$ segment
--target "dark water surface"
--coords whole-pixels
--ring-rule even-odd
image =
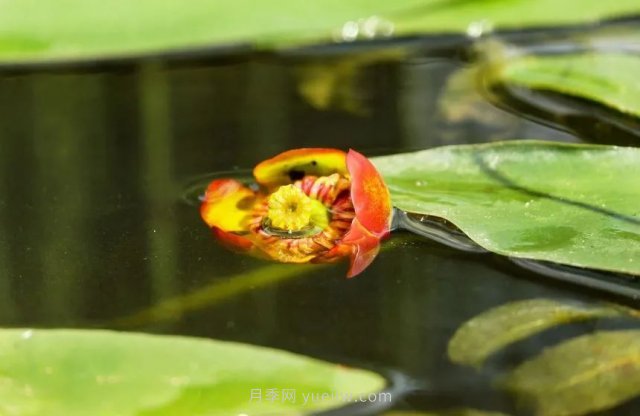
[[[429,410],[463,406],[527,415],[510,396],[493,387],[494,377],[559,340],[604,327],[626,326],[627,321],[572,324],[519,343],[492,359],[482,373],[451,364],[446,357],[446,343],[459,325],[486,309],[516,300],[543,297],[592,303],[602,295],[532,273],[494,255],[465,253],[427,240],[398,235],[369,269],[356,279],[345,280],[346,264],[316,267],[277,265],[231,253],[215,243],[186,194],[193,184],[215,171],[239,171],[288,148],[311,146],[354,148],[371,155],[452,144],[528,138],[578,142],[578,138],[490,105],[473,87],[473,82],[453,82],[452,74],[465,67],[466,49],[455,40],[436,38],[414,43],[398,57],[364,58],[349,67],[349,53],[330,51],[281,55],[258,54],[171,59],[156,59],[74,67],[13,68],[0,73],[0,325],[7,327],[96,327],[217,338],[270,346],[324,359],[367,367],[389,374],[399,374],[412,388],[395,402],[399,408]],[[314,103],[303,95],[301,82],[323,78],[312,74],[336,74],[336,88]],[[640,401],[625,404],[616,414],[639,414]]]

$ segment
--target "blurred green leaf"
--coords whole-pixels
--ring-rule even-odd
[[[553,0],[539,0],[533,1],[517,0],[434,0],[423,2],[422,6],[402,15],[402,19],[398,19],[399,31],[405,33],[428,31],[435,32],[465,31],[473,36],[488,30],[499,28],[516,28],[573,24],[598,21],[604,18],[618,17],[627,14],[639,14],[640,4],[635,0],[620,0],[609,2],[590,0],[567,0],[560,3]]]
[[[0,414],[27,416],[84,416],[91,415],[112,416],[209,415],[214,416],[246,414],[257,415],[301,415],[324,409],[340,407],[345,403],[341,397],[303,402],[303,395],[308,393],[365,394],[380,391],[386,385],[383,378],[370,372],[327,363],[282,351],[236,343],[182,337],[81,330],[36,330],[2,329],[0,336]],[[272,401],[267,399],[267,389],[294,389],[296,398],[284,401],[281,395]],[[254,389],[260,390],[260,400]]]
[[[394,205],[405,211],[443,218],[454,224],[479,245],[490,251],[509,256],[548,261],[576,266],[640,275],[640,190],[637,179],[640,175],[640,149],[590,145],[575,145],[535,141],[513,141],[476,145],[451,146],[416,152],[373,158],[389,187]]]
[[[354,0],[346,2],[339,0],[302,1],[296,0],[280,0],[256,2],[252,0],[238,0],[230,2],[212,0],[168,1],[142,0],[133,1],[125,0],[62,0],[50,1],[28,0],[3,0],[0,16],[0,61],[9,62],[48,60],[81,59],[99,56],[119,56],[161,51],[245,43],[251,44],[296,43],[320,39],[329,40],[346,22],[375,14],[394,14],[403,9],[420,6],[425,0],[404,0],[400,3],[377,0]]]
[[[573,305],[547,299],[532,299],[521,301],[513,302],[493,308],[465,322],[456,332],[450,341],[448,347],[448,356],[455,363],[477,367],[481,366],[489,356],[513,343],[555,326],[566,323],[620,315],[620,311],[612,307],[596,307]]]
[[[618,0],[613,3],[596,0],[568,0],[562,3],[551,0],[523,1],[515,0],[404,0],[397,2],[378,0],[319,0],[315,1],[281,0],[257,2],[250,0],[227,2],[213,0],[169,1],[139,0],[60,0],[52,1],[30,0],[4,0],[0,17],[0,62],[25,62],[73,59],[94,59],[98,57],[130,56],[135,54],[243,43],[264,47],[329,41],[336,39],[343,41],[428,32],[478,32],[484,27],[518,27],[580,23],[640,12],[638,0]]]
[[[518,85],[533,89],[546,90],[586,99],[593,101],[630,115],[640,117],[640,84],[637,79],[640,72],[640,56],[628,54],[610,53],[583,53],[585,54],[539,56],[526,56],[505,61],[496,72],[494,82]]]
[[[536,407],[536,414],[544,416],[571,415],[580,415],[611,408],[640,394],[640,330],[627,330],[625,331],[604,331],[582,336],[545,350],[542,354],[526,362],[514,370],[507,379],[506,386],[522,398],[533,401]]]

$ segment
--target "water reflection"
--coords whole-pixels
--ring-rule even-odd
[[[403,60],[367,63],[361,68],[368,112],[356,115],[332,107],[316,109],[299,93],[297,72],[320,57],[245,56],[225,60],[145,61],[82,69],[64,68],[6,73],[0,77],[0,316],[3,326],[44,327],[110,327],[228,339],[271,346],[336,361],[398,371],[410,378],[417,389],[403,402],[408,407],[429,409],[457,405],[511,412],[515,406],[509,397],[492,387],[491,378],[503,368],[528,356],[528,349],[544,346],[544,338],[512,352],[508,363],[481,374],[452,365],[445,358],[447,341],[462,322],[486,309],[505,302],[537,296],[593,301],[594,293],[540,279],[535,275],[478,254],[461,252],[433,242],[397,240],[360,278],[344,280],[345,264],[284,271],[259,260],[233,254],[215,244],[193,205],[184,202],[184,185],[210,172],[246,168],[284,149],[295,147],[353,147],[370,155],[447,144],[480,142],[509,137],[572,140],[578,139],[483,104],[494,122],[487,126],[483,118],[465,117],[451,121],[441,107],[450,75],[465,65],[452,56],[444,57],[422,47]],[[240,291],[233,276],[245,276]]]

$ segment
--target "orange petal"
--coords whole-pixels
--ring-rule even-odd
[[[216,227],[212,227],[213,234],[221,243],[230,248],[242,251],[248,251],[254,247],[254,243],[249,239],[241,235],[230,232],[224,231]]]
[[[206,191],[203,202],[200,209],[201,217],[210,227],[214,227],[227,232],[246,230],[246,219],[255,201],[256,197],[255,193],[240,182],[232,179],[218,179],[211,182]]]
[[[351,246],[350,267],[347,273],[347,277],[350,278],[355,276],[362,272],[365,268],[369,266],[379,252],[380,246],[380,238],[370,233],[360,222],[357,217],[355,218],[350,229],[341,242],[341,245],[346,245]]]
[[[306,175],[323,176],[327,176],[334,173],[347,174],[346,159],[346,153],[338,149],[318,148],[302,148],[287,151],[280,154],[257,165],[253,172],[257,182],[265,186],[270,187],[290,183]]]
[[[365,157],[361,154],[353,150],[349,150],[346,160],[347,165],[351,178],[351,196],[357,219],[362,226],[378,239],[386,237],[389,233],[391,224],[392,205],[389,192],[381,176],[372,163]]]

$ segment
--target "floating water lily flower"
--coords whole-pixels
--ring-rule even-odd
[[[253,172],[260,189],[256,191],[235,179],[216,179],[208,185],[201,207],[201,216],[212,229],[216,237],[228,246],[255,255],[287,263],[330,262],[349,256],[351,261],[347,277],[356,276],[370,264],[378,253],[381,239],[387,237],[390,231],[392,209],[389,192],[381,176],[370,161],[358,152],[351,150],[347,153],[337,149],[307,148],[287,151],[257,165]]]

